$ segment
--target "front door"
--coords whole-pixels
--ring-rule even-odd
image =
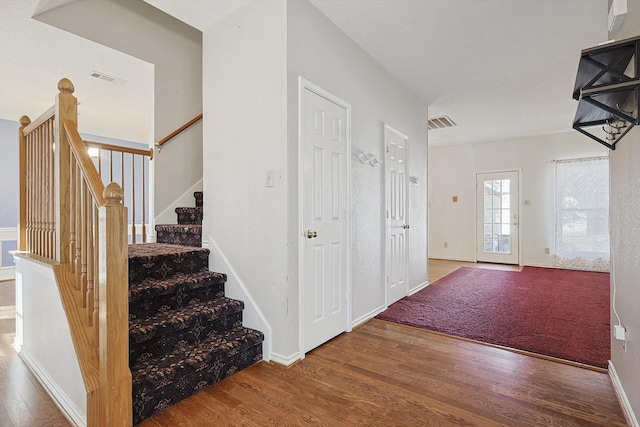
[[[302,277],[303,349],[305,353],[347,330],[348,326],[348,302],[347,298],[349,274],[348,216],[349,212],[348,201],[349,148],[348,139],[348,107],[334,102],[323,92],[302,85],[301,110],[301,132],[303,207],[302,215],[303,267]]]
[[[476,188],[477,194],[477,261],[510,264],[519,264],[519,171],[514,171],[477,174],[477,184]]]
[[[386,124],[384,137],[385,143],[385,206],[386,228],[385,261],[386,274],[387,306],[406,296],[408,292],[408,284],[406,277],[408,268],[407,259],[407,233],[409,226],[407,219],[407,166],[406,162],[407,142],[408,138]]]

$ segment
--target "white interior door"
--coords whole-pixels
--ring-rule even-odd
[[[519,264],[519,226],[520,222],[519,205],[519,171],[514,171],[477,174],[477,222],[476,226],[477,232],[477,261],[510,264]]]
[[[408,283],[406,279],[408,270],[407,245],[407,237],[409,226],[407,216],[407,171],[406,156],[408,138],[391,127],[385,125],[384,143],[385,159],[385,206],[386,228],[385,260],[386,276],[386,296],[387,306],[406,296],[408,292]]]
[[[348,286],[350,263],[348,216],[349,179],[348,109],[306,87],[301,87],[301,134],[303,206],[302,221],[303,278],[302,291],[303,331],[302,335],[303,349],[305,353],[348,329]]]

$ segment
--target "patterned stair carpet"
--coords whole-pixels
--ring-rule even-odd
[[[198,247],[202,246],[202,237],[203,201],[203,192],[194,192],[195,203],[196,207],[179,207],[175,209],[177,216],[178,224],[162,224],[155,227],[157,236],[156,241],[159,243],[166,243],[178,245]]]
[[[130,331],[129,354],[133,385],[133,422],[137,423],[154,414],[248,366],[262,360],[263,333],[242,326],[243,302],[225,297],[224,290],[226,275],[208,270],[209,249],[157,243],[129,245],[129,323]]]

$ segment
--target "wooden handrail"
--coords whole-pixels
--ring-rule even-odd
[[[161,147],[176,136],[197,122],[203,118],[203,114],[201,113],[195,117],[162,139],[155,144],[156,146]]]
[[[127,208],[123,205],[124,190],[115,181],[105,185],[77,129],[77,101],[73,94],[73,85],[67,78],[59,82],[55,106],[32,123],[26,115],[20,119],[21,127],[18,134],[20,161],[19,249],[43,258],[51,265],[62,300],[86,391],[87,427],[132,426],[132,384],[128,361],[128,301]]]
[[[98,142],[86,140],[84,142],[87,147],[95,148],[113,151],[117,151],[131,154],[135,154],[144,156],[148,156],[151,161],[153,158],[153,149],[144,150],[121,146]]]
[[[89,185],[89,189],[98,206],[102,206],[106,203],[103,194],[105,187],[91,159],[88,154],[83,141],[76,128],[73,122],[67,120],[63,120],[64,128],[71,148],[77,160],[79,166]]]
[[[55,105],[51,107],[32,122],[23,128],[22,131],[23,135],[27,135],[40,126],[45,122],[50,119],[55,115]]]

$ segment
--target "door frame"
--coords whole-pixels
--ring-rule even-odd
[[[409,149],[409,137],[386,123],[383,126],[382,151],[384,160],[382,173],[383,177],[382,182],[382,229],[384,232],[383,248],[384,260],[383,275],[382,279],[385,292],[385,306],[389,307],[389,284],[387,280],[388,275],[390,251],[388,245],[388,224],[386,216],[387,195],[387,181],[386,146],[387,142],[386,135],[387,130],[405,141],[405,164],[406,168],[405,181],[405,223],[410,224],[409,211],[409,198],[408,194],[409,190],[408,180],[409,176],[408,169]],[[405,296],[409,295],[409,283],[408,279],[409,263],[408,251],[409,247],[409,242],[408,231],[405,231],[405,263],[404,267],[405,271]]]
[[[298,303],[299,341],[299,352],[301,360],[305,358],[305,285],[304,281],[305,273],[304,267],[305,255],[305,248],[304,198],[303,150],[304,134],[304,91],[308,90],[345,109],[347,114],[346,133],[346,154],[345,158],[346,164],[346,205],[345,219],[346,223],[345,252],[347,276],[346,291],[346,308],[347,312],[345,328],[346,333],[351,331],[352,306],[352,276],[351,257],[352,251],[351,228],[351,105],[343,100],[299,75],[298,80],[298,142],[297,146],[298,154],[297,163],[298,185],[298,225],[297,229],[298,239],[298,287],[299,299]]]
[[[518,221],[518,265],[523,266],[522,250],[523,244],[523,233],[522,229],[523,219],[523,208],[522,185],[522,168],[513,168],[515,169],[493,170],[478,172],[476,172],[474,176],[475,182],[475,201],[474,206],[475,213],[474,236],[475,243],[474,262],[478,262],[477,258],[478,256],[478,233],[477,229],[478,225],[478,217],[480,214],[478,211],[478,175],[485,174],[512,172],[516,172],[518,176],[518,211],[519,216]]]

